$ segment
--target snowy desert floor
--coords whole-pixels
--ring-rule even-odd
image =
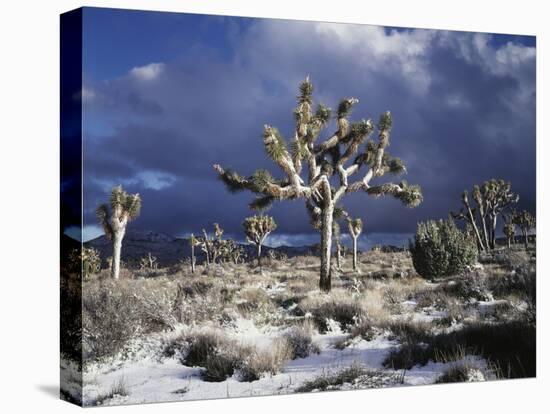
[[[272,260],[261,271],[248,265],[224,264],[201,268],[194,276],[180,269],[158,269],[150,274],[135,273],[125,280],[114,282],[101,276],[85,283],[83,290],[84,363],[82,396],[74,395],[79,377],[71,364],[64,363],[64,393],[88,406],[239,397],[430,384],[444,382],[480,381],[533,376],[535,363],[535,326],[534,261],[526,252],[517,250],[486,258],[471,273],[444,280],[427,281],[415,276],[408,253],[361,253],[359,273],[345,267],[333,277],[333,290],[328,295],[317,290],[318,261],[312,257]]]

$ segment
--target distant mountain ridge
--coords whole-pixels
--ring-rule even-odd
[[[122,256],[122,260],[126,262],[136,262],[149,253],[156,257],[160,266],[168,266],[176,264],[183,259],[189,258],[191,254],[191,249],[189,245],[189,239],[176,237],[163,233],[151,231],[145,231],[132,229],[128,229],[123,241]],[[314,246],[282,246],[275,248],[263,246],[263,255],[267,255],[269,251],[273,250],[279,253],[283,253],[290,257],[313,254],[314,250]],[[94,239],[84,243],[84,247],[92,247],[98,250],[102,259],[105,260],[112,255],[112,242],[105,236],[103,235]],[[255,247],[250,244],[240,244],[243,248],[249,258],[255,258]],[[195,254],[197,258],[197,263],[202,263],[205,259],[205,255],[200,248],[195,248]]]

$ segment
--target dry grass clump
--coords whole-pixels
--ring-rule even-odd
[[[443,359],[447,361],[461,358],[466,354],[478,355],[484,358],[499,371],[500,377],[513,378],[532,377],[536,375],[536,331],[535,326],[527,321],[509,321],[501,323],[473,323],[465,325],[462,329],[448,333],[442,333],[424,338],[421,342],[407,341],[400,348],[391,352],[383,363],[387,367],[398,369],[409,369],[418,364],[425,365],[429,360],[437,361]]]
[[[457,364],[454,364],[443,373],[436,381],[436,383],[449,383],[468,382],[472,382],[485,381],[486,379],[484,373],[476,367],[470,364],[466,363],[461,363]]]
[[[163,353],[165,357],[177,357],[183,365],[200,367],[204,368],[202,376],[205,381],[214,382],[220,382],[234,375],[241,381],[254,381],[259,379],[264,375],[274,375],[281,371],[286,361],[292,358],[292,349],[286,340],[278,339],[267,349],[259,349],[252,345],[242,344],[233,339],[224,336],[221,331],[210,329],[206,330],[185,333],[173,339],[165,345]]]
[[[237,309],[243,313],[243,315],[249,315],[250,313],[257,312],[261,309],[265,308],[273,304],[270,298],[264,290],[260,288],[247,288],[249,289],[244,289],[238,292],[236,300],[237,305]]]
[[[238,371],[238,376],[241,381],[249,382],[258,380],[265,375],[274,375],[282,371],[285,364],[289,359],[293,359],[293,352],[292,345],[287,340],[281,339],[275,339],[269,349],[265,350],[260,350],[254,347],[244,359],[239,366]]]
[[[121,376],[118,380],[114,381],[109,391],[108,392],[99,394],[95,399],[95,405],[102,405],[106,401],[110,399],[114,398],[118,396],[121,397],[128,396],[129,394],[126,384],[124,376]]]
[[[306,315],[310,314],[313,322],[322,334],[329,329],[329,321],[333,320],[337,322],[342,330],[347,330],[358,323],[365,315],[365,311],[359,299],[352,297],[346,290],[334,289],[331,293],[322,295],[311,296],[306,298],[300,302],[299,307]]]
[[[311,353],[320,353],[320,348],[313,340],[313,334],[314,330],[311,324],[307,321],[299,325],[293,326],[284,333],[282,338],[286,341],[291,352],[291,359],[304,358],[308,357]]]

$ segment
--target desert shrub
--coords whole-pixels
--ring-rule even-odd
[[[413,265],[418,274],[425,278],[431,278],[442,277],[459,274],[469,266],[473,265],[477,260],[478,252],[475,240],[470,236],[458,229],[452,220],[431,221],[419,223],[415,237],[415,242],[410,244],[410,249],[412,256]]]
[[[203,376],[204,381],[220,382],[236,374],[239,381],[256,381],[266,374],[274,375],[281,371],[286,361],[292,358],[292,351],[286,340],[275,340],[268,349],[259,349],[251,345],[241,344],[234,340],[223,336],[220,332],[212,330],[186,333],[174,338],[164,346],[163,353],[166,357],[178,356],[182,365],[204,367]]]
[[[510,295],[517,295],[526,299],[531,306],[536,307],[536,272],[528,267],[524,266],[523,267],[519,267],[503,275],[500,274],[490,275],[488,279],[488,286],[495,296],[500,297],[504,297]]]
[[[82,247],[82,249],[73,249],[69,255],[68,262],[70,271],[79,274],[81,273],[84,280],[88,279],[93,275],[98,273],[101,269],[101,258],[98,250],[94,248],[90,248]]]
[[[131,295],[127,295],[125,291],[114,289],[100,289],[89,286],[83,290],[82,302],[83,312],[83,351],[85,359],[93,360],[112,355],[118,352],[128,341],[136,336],[141,326],[140,307],[138,299]]]
[[[316,390],[324,391],[331,387],[334,387],[346,383],[350,383],[359,377],[368,374],[369,370],[360,364],[355,363],[348,367],[336,373],[322,375],[309,381],[304,382],[301,386],[296,389],[296,392],[310,392]]]
[[[478,271],[474,272],[470,272],[463,274],[456,278],[452,283],[448,283],[443,286],[442,291],[448,294],[468,301],[472,299],[479,301],[488,301],[493,299],[492,295],[487,284],[487,279],[484,273]]]
[[[109,391],[105,393],[98,394],[95,400],[95,405],[101,405],[106,401],[113,398],[118,396],[123,397],[129,395],[124,377],[122,376],[117,380],[113,382]]]
[[[458,357],[467,354],[480,355],[499,371],[499,376],[509,378],[515,378],[534,377],[536,373],[536,325],[520,321],[498,323],[474,323],[464,326],[461,330],[435,335],[426,339],[424,343],[405,343],[399,348],[392,351],[384,361],[384,366],[396,369],[409,369],[418,364],[424,366],[429,360],[436,361],[444,355],[448,361],[454,355]]]
[[[529,264],[529,258],[524,251],[517,251],[506,249],[502,249],[481,253],[479,259],[480,263],[485,264],[496,264],[502,266],[508,270],[512,270],[518,267],[525,266]]]
[[[460,364],[454,364],[443,373],[436,381],[436,383],[449,383],[466,382],[470,382],[485,381],[485,376],[483,372],[470,364],[466,363],[462,363]]]
[[[89,283],[82,290],[82,311],[83,351],[86,360],[95,360],[113,355],[122,350],[126,343],[137,336],[173,328],[177,321],[174,315],[174,301],[176,292],[175,285],[167,280],[142,279],[131,281],[115,281],[111,280]]]
[[[186,284],[181,284],[181,288],[186,298],[193,298],[197,296],[204,296],[212,289],[213,285],[212,283],[199,280],[194,280]]]
[[[432,354],[430,349],[425,344],[415,343],[405,343],[397,349],[392,349],[382,364],[387,368],[396,369],[406,369],[408,370],[412,368],[416,365],[424,365],[429,361]]]
[[[274,341],[268,349],[263,350],[253,349],[248,349],[240,355],[246,355],[240,362],[238,370],[239,372],[239,380],[247,382],[258,380],[264,375],[274,375],[282,371],[285,362],[292,358],[293,350],[287,341],[278,339]]]
[[[238,368],[241,361],[240,356],[237,352],[241,349],[227,349],[217,349],[212,353],[208,355],[204,364],[205,371],[202,376],[203,380],[209,382],[221,382],[232,376],[237,368]]]
[[[309,297],[300,302],[299,307],[305,314],[310,313],[313,321],[321,333],[323,333],[329,330],[329,320],[333,320],[337,322],[342,330],[347,330],[360,321],[365,314],[364,310],[359,300],[351,297],[345,292],[333,291],[331,294],[313,298]]]
[[[184,352],[181,362],[185,365],[190,366],[199,366],[203,367],[206,365],[208,357],[215,353],[219,349],[226,345],[225,340],[220,334],[214,331],[206,331],[202,332],[198,332],[194,334],[185,336],[184,338],[184,345],[186,342],[186,352]]]
[[[246,314],[248,313],[255,312],[262,308],[269,306],[271,304],[271,300],[267,294],[264,289],[258,288],[248,288],[250,289],[245,289],[239,292],[239,301],[237,306],[239,310]]]
[[[290,350],[291,359],[305,358],[311,354],[320,352],[319,346],[314,343],[312,336],[313,330],[311,325],[307,324],[292,327],[284,333],[283,338],[287,343]]]
[[[391,332],[390,339],[397,339],[402,342],[407,343],[416,343],[428,341],[432,336],[432,326],[429,322],[415,321],[411,320],[405,320],[391,321],[384,325],[383,327]]]

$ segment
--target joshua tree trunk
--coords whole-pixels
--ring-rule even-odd
[[[122,242],[124,235],[124,231],[119,231],[114,234],[113,241],[113,257],[111,271],[111,276],[115,279],[119,279],[120,269],[120,264],[121,252]]]
[[[522,231],[524,238],[524,242],[526,250],[528,249],[528,245],[529,243],[528,238],[528,234],[526,230],[524,229],[522,229]]]
[[[263,244],[259,243],[257,245],[257,261],[258,267],[262,268],[261,267],[261,257],[262,245]]]
[[[480,212],[481,219],[483,232],[485,244],[488,250],[490,247],[488,233],[485,217],[485,215]]]
[[[357,237],[352,237],[353,245],[353,270],[356,271],[357,271]]]
[[[507,240],[508,248],[509,249],[511,249],[511,240],[510,236]]]
[[[195,246],[193,245],[191,245],[191,272],[194,273],[195,273],[195,266],[196,262],[194,248],[195,250]]]
[[[481,251],[484,251],[485,249],[479,230],[477,225],[472,211],[470,207],[468,205],[468,215],[470,223],[473,227],[477,242],[479,247]]]
[[[331,261],[332,239],[334,205],[330,205],[324,209],[322,218],[321,247],[321,258],[320,281],[320,289],[328,293],[331,289]]]
[[[498,215],[495,214],[492,218],[491,240],[491,249],[495,249],[496,243],[496,232]]]
[[[337,243],[336,246],[336,253],[337,269],[340,270],[341,268],[341,248],[340,243]]]

